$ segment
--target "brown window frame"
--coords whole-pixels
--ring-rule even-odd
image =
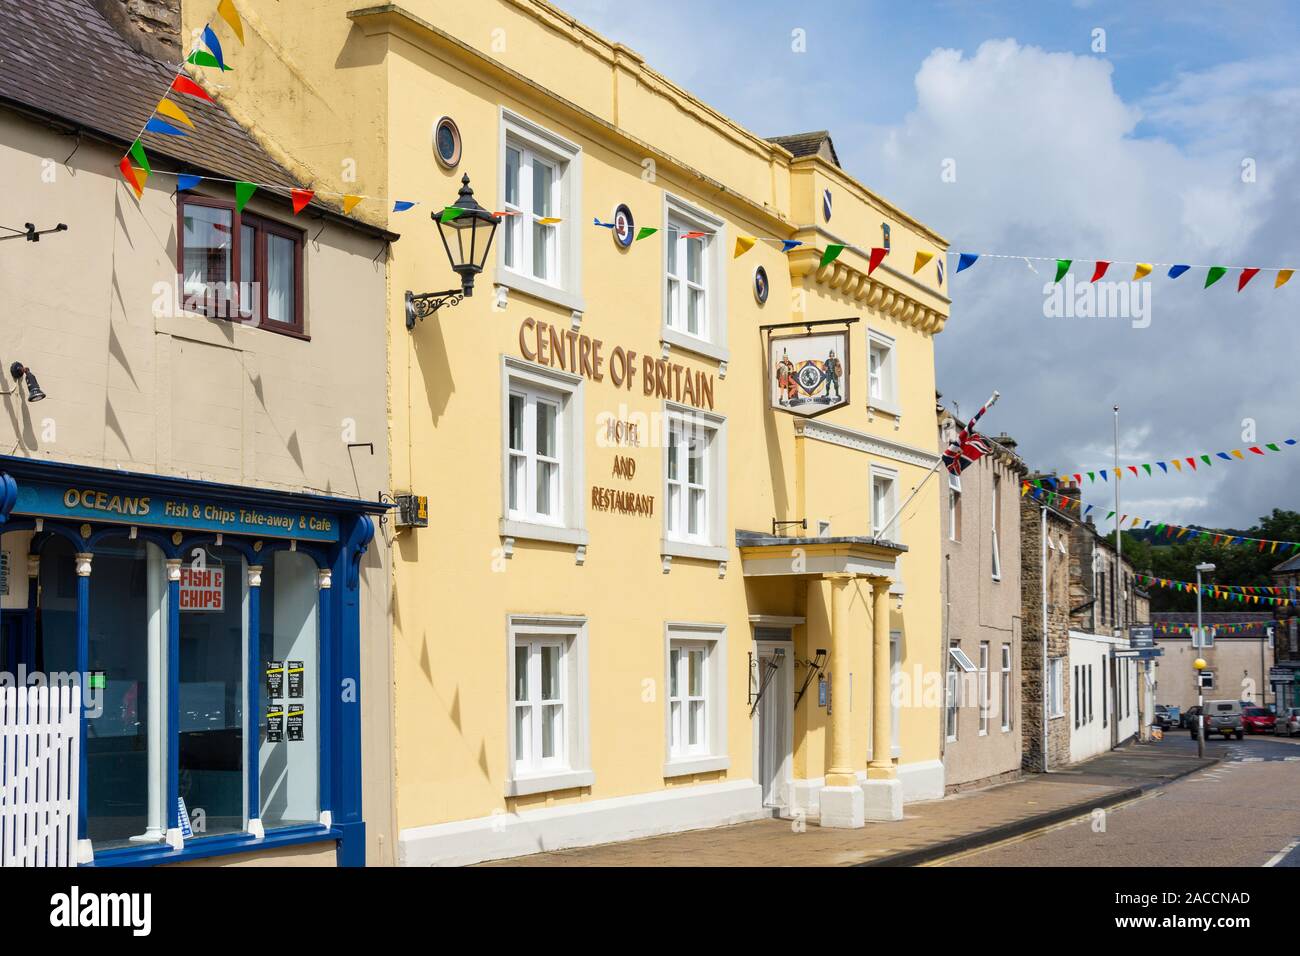
[[[206,301],[194,311],[206,316],[249,325],[254,327],[305,340],[310,338],[305,329],[303,293],[304,285],[303,270],[305,231],[259,214],[237,211],[234,202],[201,195],[183,195],[177,203],[177,258],[178,290],[184,305],[184,253],[185,211],[187,206],[199,206],[229,211],[232,221],[232,235],[229,295],[221,314],[211,315]],[[276,235],[294,242],[294,305],[292,322],[266,319],[268,288],[265,279],[267,264],[267,235]],[[256,282],[259,275],[263,278],[258,287],[256,310],[248,313],[240,301],[243,231],[245,224],[255,229],[254,277],[247,281]]]

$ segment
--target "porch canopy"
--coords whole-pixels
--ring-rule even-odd
[[[894,576],[897,557],[908,550],[906,546],[883,539],[864,536],[778,536],[760,532],[736,530],[735,540],[742,559],[742,569],[744,577],[781,576],[820,576],[826,574],[848,574],[871,577]]]

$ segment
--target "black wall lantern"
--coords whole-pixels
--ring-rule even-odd
[[[478,204],[473,195],[468,175],[464,175],[457,199],[448,209],[430,214],[436,223],[452,268],[461,278],[461,288],[442,292],[420,293],[406,292],[405,299],[406,326],[409,331],[414,329],[416,321],[434,313],[444,305],[454,306],[466,297],[472,296],[475,277],[482,272],[500,219]],[[449,215],[447,210],[455,210],[455,215]]]
[[[34,403],[43,400],[46,396],[40,387],[35,376],[32,371],[20,362],[13,362],[10,368],[10,373],[15,382],[24,379],[27,395],[27,402]]]

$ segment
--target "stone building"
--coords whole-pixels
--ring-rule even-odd
[[[1016,443],[1004,435],[992,442],[994,453],[976,460],[958,477],[946,473],[940,503],[943,538],[943,570],[941,580],[943,599],[944,642],[947,647],[943,762],[948,793],[1019,774],[1022,760],[1021,717],[1019,711],[1022,663],[1021,636],[1021,573],[1019,485],[1028,469],[1014,451]],[[941,405],[939,409],[940,445],[946,447],[963,425]]]
[[[1022,662],[1022,766],[1028,770],[1042,771],[1070,763],[1070,725],[1067,719],[1072,703],[1073,689],[1070,682],[1070,541],[1075,522],[1068,515],[1027,495],[1020,499],[1021,588],[1022,600],[1021,656]]]
[[[1202,612],[1202,625],[1216,628],[1212,647],[1202,649],[1193,647],[1191,637],[1197,618],[1196,612],[1160,612],[1152,615],[1156,642],[1165,652],[1155,663],[1155,698],[1158,703],[1179,707],[1184,711],[1196,704],[1197,692],[1193,661],[1203,656],[1214,675],[1215,687],[1206,694],[1212,699],[1237,699],[1265,706],[1275,702],[1274,688],[1269,685],[1269,671],[1274,661],[1274,635],[1277,623],[1273,612]]]

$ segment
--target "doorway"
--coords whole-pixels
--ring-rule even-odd
[[[784,810],[789,807],[789,794],[792,766],[792,743],[793,707],[791,674],[793,663],[793,646],[790,629],[761,628],[762,634],[756,635],[756,659],[755,690],[759,695],[754,714],[758,753],[756,766],[764,807]]]

